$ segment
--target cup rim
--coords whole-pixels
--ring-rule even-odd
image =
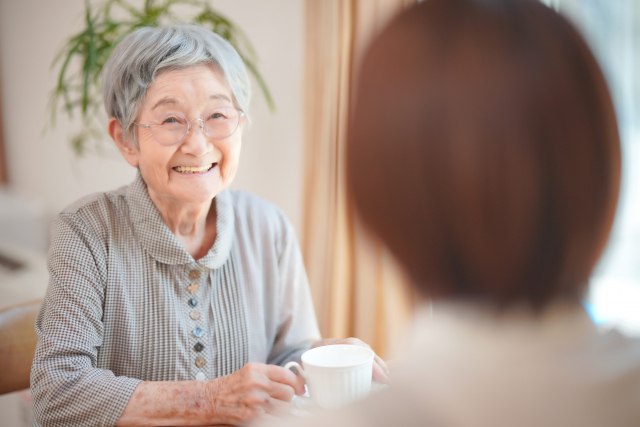
[[[331,345],[318,347],[306,351],[302,354],[301,359],[304,367],[310,366],[319,368],[328,369],[335,369],[335,370],[353,367],[363,365],[373,361],[375,354],[371,349],[365,347],[352,345],[353,344],[333,344]],[[362,361],[354,363],[346,364],[339,366],[328,366],[320,365],[305,361],[305,356],[310,352],[316,352],[316,350],[321,351],[320,349],[327,347],[345,346],[346,345],[350,345],[366,351],[370,353],[369,357]]]

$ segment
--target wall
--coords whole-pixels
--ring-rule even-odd
[[[49,69],[52,59],[67,37],[81,28],[84,0],[59,0],[53,1],[31,0],[0,0],[0,70],[9,176],[12,189],[42,201],[50,217],[84,194],[113,189],[131,182],[135,171],[122,159],[105,132],[104,153],[77,159],[69,148],[68,139],[78,128],[61,116],[57,127],[43,134],[43,129],[48,116],[47,104],[50,92],[55,84],[56,72]],[[302,0],[216,0],[212,4],[242,27],[253,43],[261,59],[260,68],[274,96],[277,106],[277,114],[270,114],[262,97],[254,84],[254,97],[251,107],[253,126],[245,132],[242,160],[233,187],[248,190],[279,205],[299,232],[301,215],[302,111]]]

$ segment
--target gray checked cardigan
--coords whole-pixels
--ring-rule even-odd
[[[244,191],[222,191],[214,200],[217,216],[217,237],[209,254],[195,261],[167,227],[149,196],[143,180],[139,174],[133,183],[116,191],[87,196],[65,209],[54,222],[48,262],[50,281],[43,305],[36,321],[38,342],[31,373],[31,388],[37,426],[114,426],[140,381],[180,381],[209,379],[231,374],[250,361],[281,365],[296,358],[320,337],[302,259],[293,229],[281,211],[275,206]]]

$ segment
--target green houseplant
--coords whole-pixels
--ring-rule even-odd
[[[207,0],[145,0],[141,6],[134,5],[127,0],[107,0],[94,8],[89,0],[85,0],[84,27],[80,32],[70,37],[55,57],[51,68],[58,68],[57,83],[51,94],[49,107],[51,115],[50,124],[55,127],[57,111],[61,109],[71,120],[78,114],[81,120],[81,129],[70,141],[74,151],[79,157],[85,153],[91,141],[98,143],[104,132],[98,120],[102,105],[99,83],[100,72],[114,47],[122,37],[140,27],[161,25],[165,23],[190,22],[200,25],[218,34],[228,40],[240,54],[250,74],[254,77],[260,88],[271,111],[275,111],[275,106],[267,86],[257,68],[257,56],[250,42],[242,30],[234,23],[213,9]]]

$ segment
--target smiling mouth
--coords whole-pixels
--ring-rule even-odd
[[[211,164],[200,167],[180,166],[171,168],[177,172],[184,174],[194,174],[207,172],[213,168],[218,163],[211,163]]]

